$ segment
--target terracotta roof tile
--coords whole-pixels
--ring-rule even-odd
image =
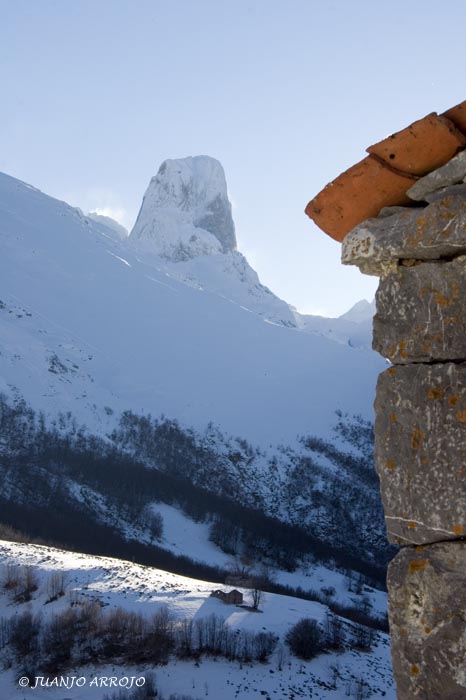
[[[349,231],[362,221],[366,219],[377,215],[384,206],[409,204],[410,201],[406,194],[407,189],[415,182],[416,178],[407,174],[402,175],[381,163],[378,159],[372,156],[367,157],[341,174],[324,188],[306,207],[306,214],[315,221],[318,226],[336,240],[341,242]]]
[[[454,125],[450,120],[435,113],[431,113],[422,119],[416,121],[406,128],[395,133],[365,150],[370,154],[376,155],[386,163],[405,173],[422,176],[443,165],[447,162],[462,148],[466,145],[466,138]]]
[[[412,204],[406,193],[416,179],[444,165],[459,151],[466,147],[466,100],[439,116],[434,112],[368,148],[369,156],[342,173],[308,203],[305,212],[324,231],[340,243],[349,231],[364,220],[378,215],[383,207],[388,206]]]
[[[442,116],[447,118],[461,131],[466,135],[466,101],[464,101],[459,104],[455,106],[444,112]]]

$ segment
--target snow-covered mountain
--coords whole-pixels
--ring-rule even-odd
[[[375,311],[368,302],[362,301],[340,318],[332,319],[299,313],[260,282],[257,274],[236,247],[235,231],[223,168],[217,160],[205,155],[174,160],[166,160],[148,186],[137,220],[128,240],[147,262],[155,257],[162,258],[171,275],[192,286],[213,292],[275,323],[328,337],[337,342],[360,348],[368,349],[371,345],[371,320]]]
[[[140,211],[131,234],[131,240],[148,249],[159,256],[174,261],[187,260],[200,256],[236,250],[236,240],[235,231],[223,168],[216,159],[206,156],[197,156],[180,159],[163,161],[156,176],[152,178],[144,197]]]
[[[287,303],[278,298],[266,287],[260,283],[257,273],[251,268],[243,255],[237,250],[235,231],[223,168],[217,160],[207,156],[198,156],[174,160],[166,160],[148,186],[138,217],[128,240],[134,251],[145,261],[160,266],[161,259],[171,276],[198,289],[209,291],[260,315],[273,322],[292,327],[297,325],[294,312]]]
[[[299,433],[329,434],[336,409],[370,416],[374,381],[384,362],[371,353],[353,349],[338,337],[336,343],[325,337],[326,330],[300,331],[293,310],[263,286],[235,245],[234,229],[221,166],[212,159],[201,157],[165,163],[148,189],[138,220],[128,240],[116,240],[107,226],[7,175],[0,175],[0,235],[2,254],[0,261],[0,390],[11,396],[20,396],[50,416],[68,412],[94,432],[105,433],[123,410],[177,418],[185,425],[203,429],[211,420],[225,431],[259,443],[290,441]],[[179,260],[179,243],[191,245],[187,259]]]
[[[265,286],[237,248],[223,171],[217,160],[201,157],[166,162],[151,182],[134,229],[129,237],[108,217],[87,215],[16,179],[0,175],[0,532],[18,531],[80,551],[122,557],[171,571],[220,582],[244,560],[272,575],[260,628],[283,638],[294,615],[307,613],[326,626],[340,614],[345,618],[344,668],[330,673],[320,660],[310,663],[300,684],[323,689],[321,700],[364,687],[391,696],[387,639],[377,632],[377,647],[364,656],[358,650],[372,634],[358,622],[382,629],[385,594],[373,587],[381,584],[388,552],[372,457],[372,406],[375,378],[385,363],[368,349],[372,307],[361,303],[337,320],[299,314]],[[58,570],[68,566],[73,580],[70,609],[83,590],[101,588],[95,604],[106,605],[120,583],[130,595],[117,601],[131,610],[144,593],[137,567],[41,551],[34,546],[0,544],[8,577],[12,557],[39,570],[40,589],[30,602],[34,610],[42,608],[57,579],[40,569],[44,560]],[[150,582],[175,593],[173,609],[185,598],[195,619],[223,604],[207,596],[212,586],[152,570]],[[270,692],[295,694],[298,662],[288,661],[289,683],[255,670],[245,675]],[[214,684],[218,697],[243,695],[249,680],[237,677],[225,662]],[[167,692],[186,690],[170,680],[171,669],[183,675],[188,668],[199,683],[205,677],[184,659],[171,658],[163,685]],[[235,639],[259,626],[258,616],[249,611],[231,616]],[[355,661],[378,675],[374,683],[352,676]],[[68,615],[60,595],[46,607]],[[152,595],[142,614],[162,600]],[[219,662],[209,662],[208,677],[212,679]],[[0,606],[10,606],[5,587]],[[9,692],[12,674],[0,686]],[[311,600],[282,598],[282,592]],[[276,664],[282,667],[283,640]],[[108,578],[101,587],[102,569]]]
[[[371,321],[376,311],[375,299],[370,303],[366,300],[362,300],[358,302],[345,313],[339,317],[340,320],[344,320],[356,323],[364,323],[368,321]]]
[[[100,214],[96,212],[91,212],[87,214],[88,218],[106,227],[112,232],[118,240],[124,240],[128,237],[128,233],[127,229],[114,219],[108,216]]]
[[[371,303],[365,300],[361,300],[345,313],[337,318],[329,318],[313,315],[306,315],[296,314],[296,318],[299,328],[306,332],[321,334],[328,338],[340,343],[363,350],[369,350],[372,346],[372,320],[375,313],[375,300]]]

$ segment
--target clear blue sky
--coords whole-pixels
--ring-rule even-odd
[[[366,146],[431,111],[442,111],[466,98],[465,51],[466,2],[451,0],[447,3],[428,0],[394,0],[390,2],[361,0],[121,0],[0,0],[0,169],[86,211],[99,208],[113,212],[129,228],[133,223],[148,181],[164,159],[203,154],[215,156],[223,163],[233,204],[239,245],[266,284],[302,311],[338,315],[360,298],[372,298],[377,282],[339,264],[340,246],[326,237],[302,214],[307,201],[335,176],[362,157]]]

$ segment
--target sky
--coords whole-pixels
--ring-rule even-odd
[[[466,98],[464,34],[466,5],[462,0],[450,0],[447,6],[437,0],[233,0],[0,0],[0,169],[86,211],[99,210],[132,228],[146,187],[164,159],[203,154],[218,158],[224,166],[237,231],[238,245],[267,286],[302,312],[338,316],[361,298],[372,300],[378,281],[340,264],[341,246],[318,229],[303,213],[307,202],[342,171],[364,157],[366,147],[432,111],[441,112]]]

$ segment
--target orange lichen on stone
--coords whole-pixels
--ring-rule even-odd
[[[428,398],[433,399],[440,399],[444,398],[445,394],[442,388],[440,387],[436,387],[428,391]]]
[[[394,413],[391,413],[390,418],[391,422],[397,422],[397,418],[396,413],[392,412]]]
[[[466,422],[466,410],[462,410],[464,411],[458,411],[456,414],[456,420],[459,422]]]
[[[448,297],[433,286],[421,288],[420,292],[420,296],[423,297],[429,292],[433,295],[433,301],[439,306],[443,308],[447,307],[453,304],[455,300],[459,298],[460,292],[457,284],[452,284],[450,297]],[[433,337],[435,339],[439,338],[439,334]]]
[[[394,467],[394,463],[392,459],[387,459],[386,464],[387,469],[392,470]]]
[[[398,344],[398,348],[400,356],[402,359],[406,359],[408,356],[408,354],[405,349],[406,348],[406,344],[404,341],[400,341]]]
[[[419,666],[415,664],[412,664],[410,668],[411,675],[419,675],[420,671]]]
[[[428,560],[424,558],[425,559],[420,559],[411,561],[409,565],[409,570],[410,574],[414,574],[415,573],[423,570],[426,566],[428,562]]]
[[[446,307],[446,306],[450,305],[451,301],[441,293],[437,292],[434,296],[434,300],[436,304],[442,307]]]
[[[419,176],[423,176],[446,163],[462,148],[466,145],[466,138],[455,126],[452,121],[433,112],[402,130],[366,149],[369,154],[375,155],[404,173]]]
[[[395,373],[395,369],[394,367],[390,367],[387,371],[388,375],[393,376]]]
[[[424,631],[426,634],[430,634],[432,630],[432,628],[428,626],[426,626],[424,627]]]
[[[411,440],[411,445],[413,449],[419,449],[422,444],[424,440],[424,435],[422,431],[418,428],[415,428],[412,433]]]
[[[461,524],[457,524],[453,527],[453,531],[456,535],[461,536],[464,534],[464,528]]]
[[[453,408],[458,404],[459,398],[458,396],[451,396],[448,400],[449,405]]]

